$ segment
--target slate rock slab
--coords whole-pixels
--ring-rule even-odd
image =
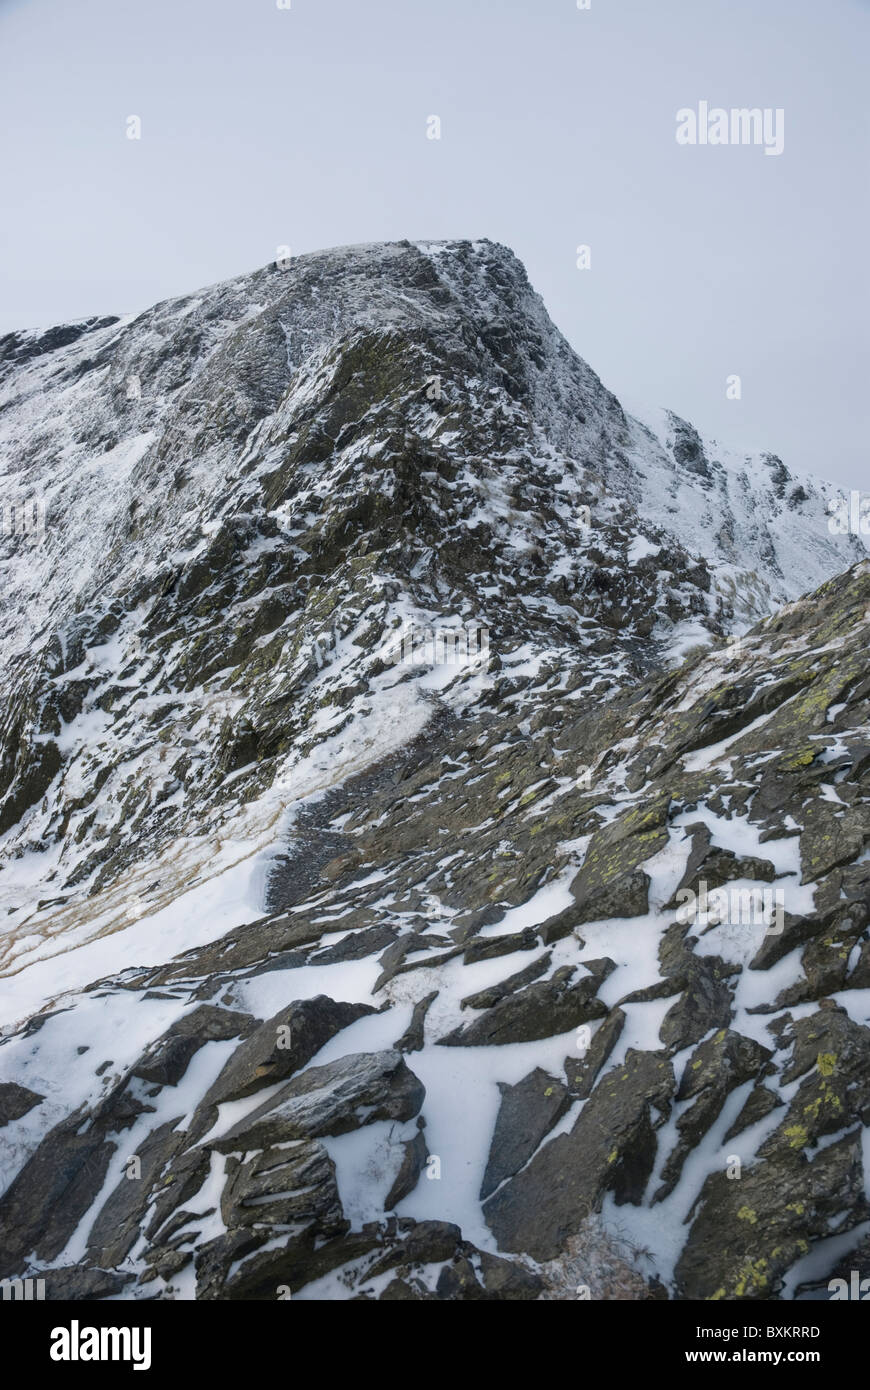
[[[532,1155],[542,1140],[572,1104],[572,1098],[565,1086],[542,1069],[538,1067],[514,1086],[499,1083],[502,1098],[491,1142],[488,1160],[480,1192],[481,1201],[490,1196],[504,1179],[515,1174]]]
[[[376,1011],[370,1005],[335,1002],[323,994],[309,999],[293,1002],[260,1025],[235,1051],[203,1098],[200,1109],[247,1097],[258,1090],[282,1080],[302,1068],[334,1035],[360,1018]]]
[[[409,1120],[419,1112],[425,1093],[425,1087],[410,1070],[397,1049],[375,1053],[350,1055],[320,1067],[311,1067],[293,1079],[275,1095],[238,1122],[223,1136],[209,1142],[210,1147],[226,1153],[264,1148],[296,1139],[342,1134],[366,1124],[385,1119]]]

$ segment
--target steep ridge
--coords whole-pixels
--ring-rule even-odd
[[[659,436],[631,418],[558,334],[511,253],[485,242],[356,247],[300,258],[124,320],[0,341],[0,417],[7,479],[46,502],[45,540],[5,537],[4,707],[0,770],[0,964],[9,989],[0,1059],[0,1275],[50,1269],[51,1296],[246,1297],[513,1297],[564,1296],[582,1250],[594,1286],[618,1226],[654,1254],[655,1268],[619,1257],[630,1296],[784,1297],[829,1270],[870,1218],[864,1173],[868,902],[867,561],[775,613],[774,606],[842,570],[864,549],[826,526],[831,487],[791,476],[773,456],[735,462],[671,415]]]

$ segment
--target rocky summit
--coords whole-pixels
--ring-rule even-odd
[[[834,485],[792,473],[778,456],[729,451],[671,412],[634,419],[558,333],[512,252],[489,241],[356,246],[293,258],[127,319],[106,318],[0,338],[0,483],[4,505],[0,642],[0,1279],[43,1279],[46,1299],[783,1300],[826,1298],[831,1280],[870,1277],[870,563],[862,538],[829,526]]]

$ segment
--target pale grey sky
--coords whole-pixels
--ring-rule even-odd
[[[0,0],[0,104],[4,205],[0,228],[0,331],[130,310],[257,267],[288,243],[293,253],[372,240],[487,236],[514,248],[570,342],[627,404],[669,405],[726,443],[772,449],[790,463],[856,488],[870,485],[866,440],[870,433],[867,252],[870,133],[865,95],[870,29],[869,0],[593,0],[586,11],[573,0],[292,0],[291,9],[261,0]],[[676,111],[699,104],[784,109],[785,147],[777,158],[756,147],[683,147],[676,143]],[[726,377],[742,376],[743,400],[726,400]],[[591,245],[591,270],[576,269],[577,245]],[[125,137],[129,115],[142,118],[142,140]],[[441,117],[442,139],[426,139],[428,116]]]

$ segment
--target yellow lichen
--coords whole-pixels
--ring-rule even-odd
[[[816,1065],[819,1072],[824,1076],[829,1076],[833,1074],[836,1066],[836,1054],[830,1053],[823,1053],[818,1055]]]

